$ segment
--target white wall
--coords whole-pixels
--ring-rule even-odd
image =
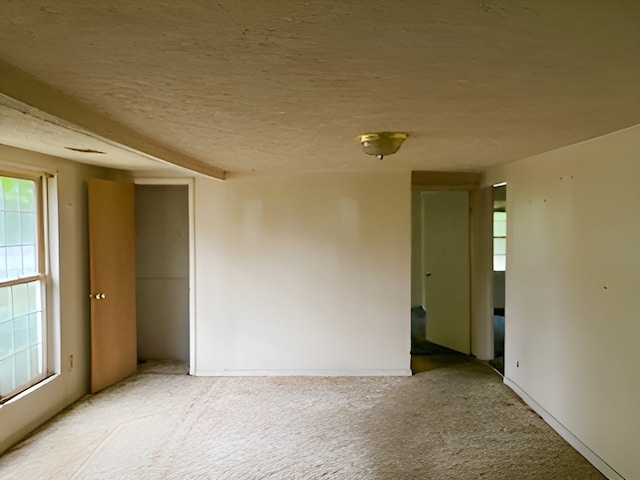
[[[471,297],[471,352],[477,359],[486,360],[494,359],[493,323],[493,310],[492,297],[493,293],[492,274],[492,187],[476,189],[470,192],[470,203],[471,207],[470,222]]]
[[[638,371],[637,353],[640,340],[639,294],[640,286],[640,126],[583,143],[513,163],[489,172],[485,180],[487,185],[499,181],[508,181],[509,195],[508,251],[506,289],[507,318],[505,364],[506,382],[538,408],[559,429],[565,428],[601,460],[626,479],[640,479],[638,448],[640,444],[640,375]]]
[[[411,188],[409,172],[353,173],[339,172],[292,175],[232,177],[225,182],[197,178],[195,188],[196,259],[196,374],[408,374],[410,365],[410,202]]]
[[[59,281],[53,284],[53,288],[59,290],[60,333],[59,337],[61,365],[59,374],[42,384],[28,394],[17,397],[0,406],[0,453],[58,412],[88,392],[89,378],[89,303],[86,183],[87,178],[115,178],[116,172],[94,167],[84,166],[52,157],[0,145],[0,165],[2,169],[10,171],[20,168],[57,173],[57,183],[59,219]],[[73,369],[69,368],[68,357],[74,356]]]

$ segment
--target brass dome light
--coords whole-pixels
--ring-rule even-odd
[[[358,139],[362,146],[364,153],[370,155],[376,155],[381,161],[386,156],[397,152],[404,140],[408,137],[408,133],[398,132],[388,132],[383,132],[366,133],[359,135]]]

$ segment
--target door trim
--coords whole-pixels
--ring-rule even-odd
[[[195,227],[194,204],[194,178],[141,178],[133,179],[136,185],[154,185],[161,186],[184,185],[188,186],[188,207],[189,253],[188,257],[189,269],[189,367],[189,375],[195,375],[196,370],[196,300],[195,273]]]

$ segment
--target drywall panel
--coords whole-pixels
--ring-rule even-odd
[[[52,279],[50,287],[54,293],[50,307],[56,314],[55,323],[57,327],[52,333],[56,336],[54,353],[56,375],[41,383],[27,394],[19,396],[0,406],[0,453],[22,438],[64,408],[88,392],[89,370],[89,303],[86,180],[90,178],[123,179],[123,174],[112,170],[87,166],[45,155],[0,145],[0,164],[3,170],[11,171],[16,169],[55,174],[57,187],[53,193],[55,201],[50,205],[51,249],[60,253],[51,257]]]
[[[196,178],[195,192],[197,313],[197,374],[409,374],[410,348],[410,173],[335,173],[233,177],[223,182]]]
[[[189,230],[188,187],[184,185],[136,185],[136,268],[138,348],[138,357],[145,360],[152,359],[168,359],[189,362]]]
[[[486,185],[506,179],[509,185],[509,216],[507,244],[509,272],[506,278],[506,308],[509,324],[506,333],[505,372],[508,382],[514,384],[580,441],[585,452],[591,452],[625,479],[640,478],[640,463],[637,458],[637,447],[640,443],[640,378],[637,367],[637,350],[640,343],[640,322],[638,318],[638,293],[640,289],[640,188],[640,126],[513,163],[487,173]]]

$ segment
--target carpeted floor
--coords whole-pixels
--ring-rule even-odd
[[[13,479],[321,479],[521,479],[602,479],[601,475],[513,394],[490,368],[472,361],[434,369],[409,377],[367,377],[311,378],[299,377],[219,378],[185,376],[183,367],[172,364],[146,364],[138,374],[98,394],[87,396],[0,459],[0,479]]]

